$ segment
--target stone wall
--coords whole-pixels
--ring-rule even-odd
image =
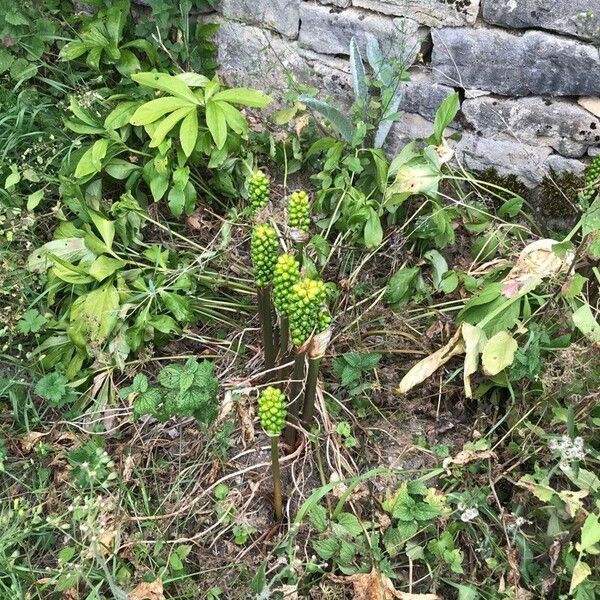
[[[402,107],[406,115],[394,126],[390,149],[392,153],[410,138],[429,136],[436,107],[452,90],[460,90],[463,100],[457,127],[464,135],[456,147],[458,159],[469,169],[497,168],[500,173],[517,173],[529,186],[536,186],[550,170],[582,172],[586,158],[600,152],[600,0],[220,0],[215,17],[221,24],[218,39],[219,59],[224,76],[233,83],[253,85],[281,99],[290,78],[317,87],[323,96],[333,96],[346,105],[351,101],[348,50],[350,40],[354,35],[362,46],[371,34],[377,37],[383,50],[411,63],[412,80],[407,82]]]

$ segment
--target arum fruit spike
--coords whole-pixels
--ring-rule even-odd
[[[326,298],[326,292],[324,283],[322,281],[309,278],[304,278],[292,287],[292,299],[289,313],[292,342],[298,347],[303,346],[318,327],[319,316]]]
[[[288,228],[308,232],[310,224],[310,202],[308,194],[304,191],[295,191],[288,197]]]
[[[580,200],[585,207],[593,199],[600,189],[600,155],[596,155],[585,171],[585,186],[584,190],[580,192]]]
[[[258,415],[262,426],[265,431],[271,438],[271,448],[272,468],[274,487],[274,498],[275,516],[278,521],[282,520],[283,514],[282,492],[281,477],[279,462],[278,443],[279,437],[284,427],[286,416],[286,399],[284,394],[278,389],[270,386],[263,390],[258,399]]]
[[[269,201],[270,197],[270,185],[268,177],[261,171],[257,170],[250,176],[248,184],[248,191],[250,211],[252,215],[256,215]]]
[[[292,288],[300,279],[300,264],[291,254],[284,254],[279,257],[275,266],[273,278],[273,299],[274,305],[280,315],[280,323],[279,352],[280,360],[284,360],[288,351],[289,339],[289,322],[288,318],[291,302],[292,292]]]

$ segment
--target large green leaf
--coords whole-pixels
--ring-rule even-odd
[[[482,362],[485,373],[490,376],[495,376],[513,363],[514,357],[519,345],[508,331],[500,331],[487,341],[483,347],[482,356]]]
[[[224,114],[227,124],[232,130],[241,135],[246,135],[248,127],[246,119],[239,110],[228,103],[223,101],[218,101],[218,106],[220,107]]]
[[[145,86],[163,91],[194,104],[200,104],[199,100],[188,86],[181,79],[164,73],[143,72],[132,75],[131,78],[138,83]]]
[[[456,92],[446,97],[436,112],[434,124],[434,138],[437,145],[442,141],[444,130],[454,119],[460,108],[460,101],[459,94]]]
[[[82,237],[68,237],[66,238],[49,241],[31,254],[27,262],[27,268],[31,271],[37,273],[44,273],[52,264],[51,255],[56,256],[70,262],[77,261],[90,254]]]
[[[209,101],[206,106],[206,119],[208,128],[218,149],[221,149],[225,144],[227,136],[227,124],[225,114],[219,104],[213,101]]]
[[[130,123],[135,126],[145,125],[153,122],[166,114],[185,107],[196,107],[188,101],[175,97],[171,96],[154,99],[148,102],[139,107],[131,117]]]
[[[270,97],[257,90],[249,88],[231,88],[233,89],[224,90],[215,94],[212,99],[216,101],[224,101],[236,104],[240,104],[251,107],[258,108],[263,108],[268,105],[271,101]]]
[[[163,142],[165,138],[178,122],[185,118],[191,112],[195,112],[195,107],[190,107],[189,105],[176,110],[164,118],[155,129],[152,135],[152,139],[149,145],[151,147],[158,147]]]
[[[194,109],[182,120],[180,128],[180,140],[182,149],[187,157],[189,157],[193,151],[195,147],[198,135],[198,120],[197,111]]]
[[[298,100],[310,108],[317,111],[327,119],[345,141],[350,143],[354,137],[355,129],[351,119],[342,114],[338,109],[326,103],[306,95],[301,95]]]
[[[102,342],[106,340],[113,330],[117,322],[117,317],[119,306],[119,294],[113,283],[107,283],[99,288],[88,293],[80,297],[79,311],[71,312],[72,321],[72,325],[82,327],[91,342]],[[73,322],[81,319],[80,323]]]
[[[353,86],[356,100],[362,105],[366,104],[368,91],[366,79],[366,75],[362,58],[355,38],[353,36],[350,43],[350,62]]]

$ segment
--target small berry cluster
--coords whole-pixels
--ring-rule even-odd
[[[263,390],[258,399],[258,415],[262,426],[266,433],[273,436],[279,436],[281,433],[285,424],[286,416],[285,396],[282,391],[274,387],[270,386]]]
[[[321,327],[327,320],[320,315],[327,314],[324,310],[324,305],[326,298],[325,284],[321,281],[308,278],[304,278],[292,287],[289,316],[290,320],[290,329],[292,341],[296,346],[302,346],[314,333],[322,330]]]
[[[274,271],[273,280],[273,302],[275,307],[281,315],[287,316],[289,314],[292,291],[292,287],[300,280],[300,266],[298,261],[290,254],[282,254],[277,260]]]
[[[277,258],[278,240],[276,231],[270,224],[261,224],[254,227],[251,236],[251,257],[256,285],[259,287],[265,287],[271,283]]]
[[[257,170],[250,176],[248,186],[249,203],[251,214],[254,215],[260,211],[269,201],[270,195],[270,186],[268,177],[261,171]]]
[[[288,203],[288,226],[292,229],[297,229],[306,232],[308,231],[310,225],[309,206],[309,195],[304,191],[295,191],[289,196]]]
[[[600,155],[597,155],[588,166],[585,173],[585,189],[580,194],[581,201],[587,204],[591,201],[600,190]]]

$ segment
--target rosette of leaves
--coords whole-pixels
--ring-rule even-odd
[[[270,196],[270,183],[268,178],[262,171],[258,170],[253,172],[248,181],[248,196],[251,215],[255,215],[269,202]]]
[[[292,286],[289,315],[290,321],[290,328],[292,341],[298,348],[306,343],[313,333],[315,333],[324,322],[325,318],[320,316],[323,312],[323,308],[326,298],[326,291],[323,281],[309,278],[305,278]]]
[[[158,376],[158,385],[152,385],[144,374],[137,374],[131,386],[122,390],[121,394],[125,397],[135,392],[136,396],[133,403],[134,416],[138,418],[148,413],[161,421],[165,421],[173,417],[187,417],[192,416],[205,425],[211,425],[218,413],[218,405],[216,401],[218,386],[218,381],[214,375],[214,364],[209,361],[205,360],[200,363],[194,359],[189,359],[184,365],[170,364],[161,370]]]
[[[255,280],[257,287],[265,287],[271,284],[277,259],[277,250],[278,242],[276,230],[270,224],[260,224],[253,228],[251,239],[251,256]]]
[[[270,386],[262,391],[258,399],[258,415],[262,426],[266,433],[271,436],[279,436],[281,433],[285,424],[286,414],[285,396],[282,391],[274,387]]]
[[[305,191],[299,190],[292,193],[288,199],[288,226],[292,229],[308,232],[310,224],[310,202],[308,194]]]

